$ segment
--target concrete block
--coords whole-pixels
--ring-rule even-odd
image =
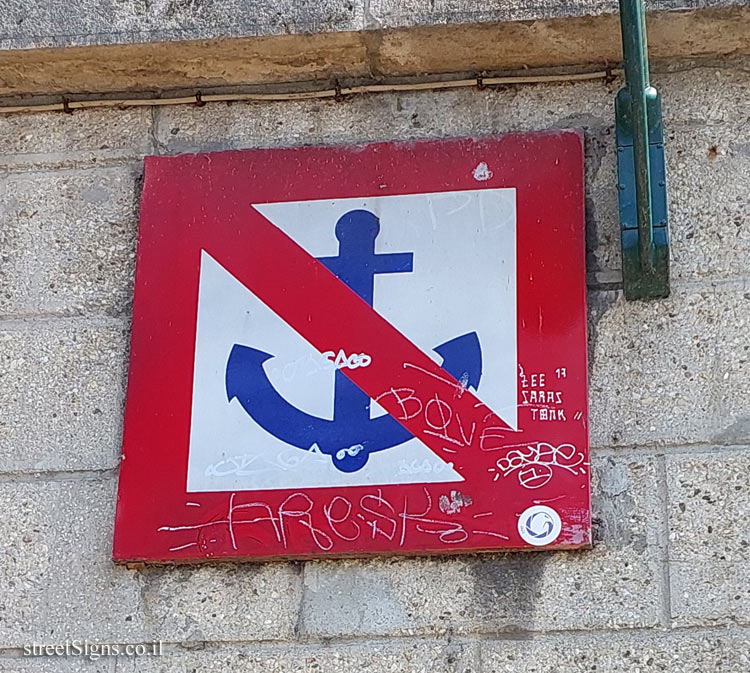
[[[24,42],[18,42],[21,32],[44,35],[54,31],[52,18],[50,10],[50,3],[44,2],[26,3],[21,0],[3,0],[0,10],[0,33],[3,37],[0,48],[4,50],[17,44],[16,48],[23,48]],[[33,46],[34,41],[26,39],[26,46]]]
[[[621,269],[621,237],[617,188],[616,144],[614,126],[609,124],[598,130],[592,129],[585,135],[585,161],[586,191],[585,195],[586,239],[586,266],[589,273],[604,272]]]
[[[747,194],[750,187],[750,142],[740,126],[732,124],[702,124],[694,126],[675,125],[667,127],[666,144],[668,176],[670,224],[673,242],[671,251],[673,274],[676,279],[715,278],[747,275],[750,270],[750,226],[746,220]]]
[[[651,82],[661,94],[663,120],[668,131],[674,123],[703,125],[724,124],[741,124],[747,121],[747,112],[744,98],[750,83],[750,74],[747,69],[747,57],[740,57],[733,64],[730,60],[725,66],[700,67],[700,61],[692,65],[664,63],[653,64]],[[678,69],[673,71],[661,70],[671,66]]]
[[[717,367],[717,376],[720,380],[714,393],[720,428],[712,440],[718,444],[727,445],[750,444],[750,341],[747,335],[750,318],[750,286],[746,285],[741,295],[743,299],[721,307],[718,319],[722,329],[722,337],[718,348]]]
[[[716,287],[714,293],[675,289],[670,298],[656,302],[626,302],[620,292],[591,293],[589,298],[590,410],[590,431],[592,446],[621,446],[625,445],[710,442],[729,433],[735,443],[750,432],[750,423],[746,423],[748,394],[746,385],[748,368],[745,317],[750,306],[750,293]],[[736,396],[724,389],[731,383]]]
[[[147,108],[78,111],[71,115],[59,113],[9,114],[0,115],[0,166],[8,168],[22,168],[30,165],[72,165],[78,162],[119,159],[137,157],[153,152],[150,140],[151,111]]]
[[[281,563],[249,564],[148,568],[140,572],[142,589],[146,610],[146,617],[160,638],[168,642],[292,640],[297,619],[301,592],[301,574],[299,566]]]
[[[372,25],[380,27],[415,26],[432,25],[444,23],[464,23],[510,21],[529,21],[562,18],[567,18],[616,12],[617,4],[611,0],[576,0],[572,2],[563,3],[553,0],[531,3],[515,0],[508,2],[500,0],[479,3],[469,0],[370,0],[369,9]]]
[[[492,641],[481,643],[481,673],[587,673],[594,671],[610,673],[695,673],[699,672],[724,673],[739,673],[749,669],[750,661],[747,637],[741,633],[729,633],[718,635],[653,633],[640,636],[610,634],[594,637],[545,637],[524,641]]]
[[[595,479],[594,522],[596,543],[593,551],[548,553],[538,552],[416,559],[387,559],[367,561],[336,561],[307,563],[304,574],[305,588],[300,629],[303,634],[318,637],[378,636],[423,634],[520,632],[552,630],[648,627],[658,624],[661,596],[658,538],[659,512],[656,500],[655,469],[653,462],[595,457],[592,464]]]
[[[234,673],[239,670],[245,673],[341,673],[345,672],[384,673],[476,673],[472,658],[472,646],[461,642],[453,642],[449,639],[439,640],[407,640],[312,644],[308,645],[290,644],[282,647],[264,644],[252,645],[214,646],[199,650],[171,649],[162,657],[150,658],[123,658],[117,660],[117,673],[164,673],[176,671],[205,671],[209,673]]]
[[[158,110],[157,139],[170,153],[263,147],[284,147],[321,144],[357,144],[366,142],[488,135],[512,131],[578,127],[595,128],[611,125],[611,98],[615,89],[599,80],[581,83],[527,86],[481,91],[470,89],[353,96],[340,103],[332,100],[273,103],[241,103],[211,105],[205,108],[182,106]],[[206,122],[208,112],[211,123]]]
[[[335,0],[276,3],[266,0],[255,2],[248,0],[223,0],[206,4],[198,2],[144,2],[140,0],[88,0],[72,5],[61,0],[30,4],[21,0],[3,0],[0,6],[0,35],[0,49],[12,49],[172,40],[192,40],[244,36],[264,36],[282,33],[307,33],[354,30],[362,28],[363,4],[360,0]]]
[[[121,320],[92,321],[59,319],[28,322],[18,321],[0,321],[0,472],[22,472],[113,468],[119,463],[128,329]]]
[[[4,514],[0,523],[0,532],[6,552],[0,561],[0,594],[5,599],[0,606],[0,648],[21,648],[28,643],[57,643],[80,638],[92,643],[123,643],[165,641],[275,640],[290,639],[298,616],[300,573],[290,564],[189,566],[156,568],[134,571],[114,565],[110,559],[116,494],[114,479],[95,481],[78,478],[65,481],[27,481],[22,483],[0,482],[0,506]]]
[[[571,2],[561,2],[557,0],[544,0],[532,3],[521,0],[492,0],[480,3],[470,0],[371,0],[368,7],[371,27],[423,26],[466,23],[551,20],[617,13],[619,4],[614,0],[575,0]],[[688,10],[706,6],[694,0],[651,0],[645,4],[649,11],[662,11],[675,9]],[[721,2],[725,6],[732,6],[733,2]]]
[[[93,642],[139,642],[151,639],[144,627],[141,610],[141,596],[137,576],[124,568],[115,567],[110,560],[115,500],[115,479],[93,480],[76,479],[64,481],[0,482],[0,537],[3,541],[3,553],[0,564],[0,648],[20,648],[31,643],[57,643],[77,639]]]
[[[672,617],[679,626],[731,622],[750,625],[750,507],[750,451],[717,451],[713,453],[667,456],[670,537],[669,554],[672,591]]]
[[[745,626],[750,626],[750,587],[748,583],[750,577],[748,561],[736,562],[695,559],[691,561],[670,561],[671,609],[673,624],[680,626],[705,626],[736,623]]]
[[[11,657],[0,657],[0,673],[107,673],[111,671],[110,662],[102,658],[93,660],[82,657],[48,656],[15,656]]]
[[[46,314],[73,314],[86,311],[119,315],[129,308],[132,295],[138,198],[137,175],[132,168],[121,168],[17,174],[9,176],[0,190],[0,313],[23,316]]]

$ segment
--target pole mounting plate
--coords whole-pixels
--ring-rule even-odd
[[[649,126],[648,133],[648,152],[650,167],[650,183],[652,224],[652,257],[650,264],[641,264],[637,215],[636,178],[634,160],[634,137],[629,92],[624,88],[619,91],[616,100],[616,134],[618,177],[619,213],[621,228],[622,264],[625,299],[663,298],[669,296],[669,240],[666,181],[663,134],[661,118],[660,101],[658,94],[647,102]]]

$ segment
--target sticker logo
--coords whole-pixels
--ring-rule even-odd
[[[561,531],[561,518],[555,510],[547,506],[537,505],[526,509],[518,519],[518,530],[522,539],[529,544],[536,546],[542,546],[554,543]]]

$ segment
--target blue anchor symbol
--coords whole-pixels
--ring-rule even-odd
[[[310,450],[315,444],[323,454],[330,455],[334,466],[342,472],[354,472],[365,466],[370,454],[400,445],[414,436],[389,414],[370,419],[370,398],[338,369],[335,374],[334,420],[322,419],[299,410],[288,402],[275,390],[264,370],[264,363],[275,356],[251,347],[234,344],[226,366],[226,389],[229,402],[236,398],[248,414],[267,432],[285,442],[303,450]],[[339,243],[339,256],[318,258],[320,262],[371,306],[373,306],[374,274],[411,272],[413,268],[413,253],[375,254],[375,240],[380,230],[379,218],[367,210],[352,210],[341,216],[336,225],[335,233]],[[443,343],[434,349],[443,359],[442,368],[457,380],[476,389],[480,381],[482,370],[481,348],[476,332],[470,332]]]

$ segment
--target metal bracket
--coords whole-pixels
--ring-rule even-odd
[[[628,300],[668,297],[669,293],[669,241],[663,133],[660,99],[655,89],[649,85],[648,64],[643,0],[620,0],[620,8],[626,87],[619,91],[616,98],[616,142],[617,146],[619,211],[621,230],[623,283],[625,296]]]

